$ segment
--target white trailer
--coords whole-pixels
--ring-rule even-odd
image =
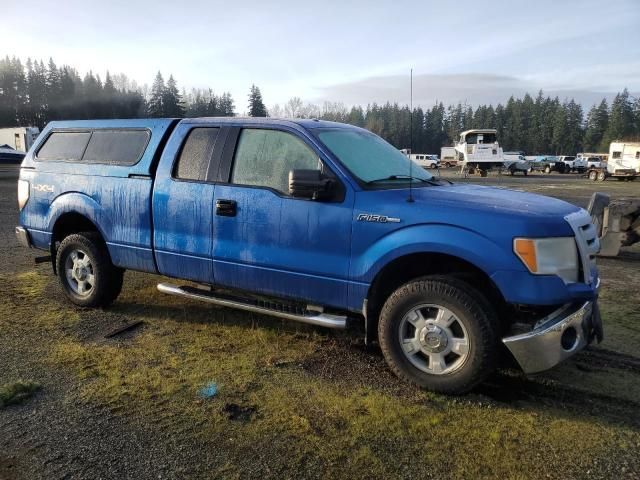
[[[453,147],[442,147],[441,149],[440,162],[441,166],[450,167],[457,166],[459,159],[459,152]]]
[[[622,180],[626,179],[633,180],[640,176],[640,142],[625,142],[617,141],[611,143],[609,153],[608,160],[606,166],[594,167],[589,169],[588,174],[589,179],[602,181],[609,177],[613,177]]]
[[[493,129],[474,129],[461,132],[459,141],[456,143],[455,148],[463,157],[463,172],[473,174],[477,169],[482,176],[486,176],[488,171],[494,168],[502,168],[504,164],[504,160],[503,151],[497,140],[497,130]]]
[[[0,145],[6,145],[20,152],[27,152],[33,144],[40,133],[39,128],[35,127],[13,127],[11,128],[4,128],[0,129]]]

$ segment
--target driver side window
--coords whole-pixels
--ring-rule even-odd
[[[231,183],[242,185],[252,185],[271,188],[284,194],[288,194],[288,179],[290,170],[299,169],[320,169],[320,162],[318,156],[301,140],[289,133],[275,130],[263,129],[243,129],[240,135],[234,158]]]

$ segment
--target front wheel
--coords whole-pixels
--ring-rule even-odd
[[[379,341],[387,363],[396,375],[429,390],[450,394],[461,394],[469,391],[487,377],[495,368],[499,348],[498,323],[495,313],[485,299],[464,282],[446,277],[426,277],[408,283],[396,290],[388,299],[382,309],[378,329]]]
[[[98,233],[93,231],[70,235],[63,239],[57,251],[56,260],[56,268],[63,291],[72,302],[82,307],[102,307],[111,304],[118,296],[122,287],[124,271],[112,264],[106,245]]]
[[[594,170],[591,170],[588,175],[589,180],[594,181],[596,181],[597,180],[598,172]]]

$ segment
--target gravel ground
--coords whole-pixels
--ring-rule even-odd
[[[127,272],[123,295],[110,310],[71,309],[62,297],[48,265],[33,266],[33,252],[18,248],[12,228],[17,224],[14,169],[0,166],[0,281],[5,285],[0,294],[0,385],[20,379],[38,382],[43,388],[24,403],[0,409],[0,479],[195,478],[406,478],[483,477],[538,478],[640,478],[639,358],[640,328],[638,280],[639,250],[626,251],[623,259],[600,261],[604,279],[603,298],[613,323],[606,343],[545,374],[530,378],[508,371],[500,372],[472,394],[456,400],[421,392],[398,381],[388,371],[378,350],[365,348],[356,335],[327,333],[323,331],[165,297],[154,297],[155,276]],[[198,370],[201,358],[188,355],[195,337],[206,339],[212,328],[216,342],[230,330],[270,339],[254,355],[257,363],[242,374],[227,376],[221,405],[188,400],[195,396],[180,385],[168,396],[165,387],[155,385],[148,396],[113,385],[92,351],[101,351],[117,371],[122,359],[135,359],[134,368],[122,370],[123,384],[137,367],[146,378],[136,378],[141,391],[158,368],[171,386],[173,368],[183,373]],[[585,207],[595,186],[574,176],[548,176],[471,178],[462,181],[525,189],[559,197]],[[460,450],[453,460],[441,456],[419,459],[395,450],[396,445],[426,444],[436,435],[442,444],[452,438],[477,450]],[[595,187],[616,197],[639,195],[640,184],[608,181]],[[430,415],[431,433],[422,434],[403,422],[418,414]],[[109,341],[104,338],[106,332],[140,319],[145,326]],[[148,341],[170,353],[142,354],[137,347]],[[82,361],[68,365],[75,349],[82,352]],[[361,417],[365,419],[356,429],[344,423]],[[231,368],[245,368],[244,358]],[[450,170],[442,176],[457,178]],[[270,354],[273,343],[280,345]]]

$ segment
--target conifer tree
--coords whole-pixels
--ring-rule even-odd
[[[165,92],[166,88],[162,74],[158,71],[153,84],[147,108],[147,112],[149,116],[158,118],[164,116],[164,108]]]
[[[263,102],[262,96],[260,90],[256,85],[252,85],[249,95],[249,99],[248,112],[249,116],[254,117],[267,117],[267,112],[266,107]]]

